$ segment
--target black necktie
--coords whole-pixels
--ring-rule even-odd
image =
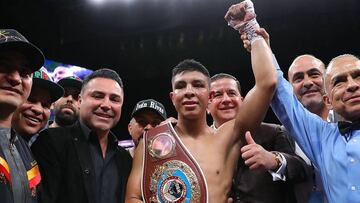
[[[360,120],[353,122],[343,121],[339,121],[338,124],[339,130],[342,135],[346,135],[344,134],[351,132],[349,131],[360,129]]]

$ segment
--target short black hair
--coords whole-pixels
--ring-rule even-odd
[[[89,82],[89,81],[95,78],[106,78],[111,79],[117,82],[121,88],[123,88],[123,84],[122,80],[118,74],[113,70],[105,68],[103,68],[95,71],[88,75],[83,81],[83,82],[81,90],[82,92],[84,88]]]
[[[182,61],[175,66],[172,71],[172,81],[173,83],[173,78],[177,75],[184,72],[195,71],[199,72],[203,74],[209,78],[208,82],[210,82],[210,75],[208,70],[206,69],[204,65],[203,65],[199,62],[193,59],[186,59]]]
[[[219,73],[217,74],[216,74],[210,78],[210,84],[218,80],[225,78],[232,79],[236,82],[237,86],[238,89],[240,94],[241,94],[241,87],[240,83],[237,78],[232,75],[225,73]]]

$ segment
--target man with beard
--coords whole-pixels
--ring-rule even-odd
[[[57,84],[53,82],[46,72],[42,67],[39,71],[34,72],[33,77],[33,83],[30,95],[27,101],[20,106],[15,112],[12,119],[12,128],[28,142],[29,146],[35,141],[40,131],[45,128],[48,122],[50,115],[50,108],[52,103],[61,97],[64,93],[63,88]]]
[[[32,85],[32,73],[41,68],[44,63],[44,56],[42,52],[17,31],[12,29],[1,29],[0,32],[0,198],[2,203],[25,202],[37,202],[37,197],[36,192],[40,179],[37,163],[33,158],[27,143],[11,129],[11,122],[14,112],[28,99]]]
[[[58,84],[62,86],[64,88],[65,92],[64,96],[59,99],[55,102],[53,103],[54,115],[54,121],[49,127],[53,128],[54,127],[62,127],[69,126],[74,124],[78,118],[79,108],[79,102],[78,104],[79,95],[82,85],[82,80],[78,77],[74,76],[70,76],[62,79],[58,81]]]

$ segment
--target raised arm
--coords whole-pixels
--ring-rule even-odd
[[[321,163],[321,158],[316,160],[317,155],[320,154],[319,148],[311,149],[312,143],[322,142],[318,140],[324,138],[324,136],[320,137],[318,135],[324,135],[323,130],[333,128],[337,129],[337,126],[328,123],[324,121],[318,116],[308,111],[300,102],[293,92],[292,87],[288,81],[283,77],[283,73],[277,63],[275,56],[273,56],[273,63],[277,71],[278,83],[276,91],[272,100],[271,105],[273,111],[283,125],[288,129],[290,134],[302,148],[302,149],[306,154],[308,158],[312,160],[315,165],[320,161]],[[253,47],[245,33],[240,36],[242,38],[245,48],[250,52]],[[261,28],[255,31],[259,35],[261,35],[270,45],[269,36],[265,29]]]
[[[229,25],[240,32],[240,34],[246,34],[251,44],[251,58],[252,68],[255,79],[255,85],[246,96],[239,112],[235,120],[234,128],[234,132],[242,138],[246,130],[252,130],[258,126],[263,119],[267,111],[276,87],[277,79],[275,68],[272,62],[272,53],[266,41],[259,35],[255,31],[260,27],[256,21],[254,9],[252,2],[247,0],[230,7],[225,17]]]

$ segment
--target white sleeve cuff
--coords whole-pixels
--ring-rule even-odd
[[[275,172],[271,170],[268,170],[268,172],[272,175],[273,181],[280,181],[278,180],[286,181],[285,170],[287,166],[287,162],[285,158],[282,153],[279,153],[282,159],[281,160],[281,165],[279,169]]]

